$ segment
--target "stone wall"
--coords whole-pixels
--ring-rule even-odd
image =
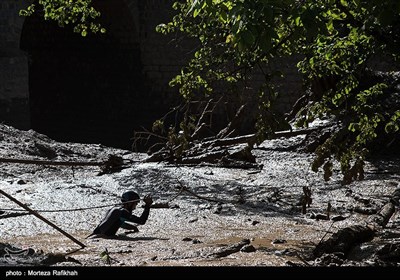
[[[18,11],[24,6],[25,1],[5,0],[1,0],[0,3],[0,121],[10,124],[22,129],[27,129],[30,127],[28,103],[29,90],[28,87],[28,60],[25,52],[21,51],[19,47],[21,31],[24,19],[18,15]]]

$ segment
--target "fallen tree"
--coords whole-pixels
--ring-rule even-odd
[[[392,195],[389,201],[381,209],[378,213],[373,215],[368,218],[365,224],[360,224],[347,227],[342,229],[335,233],[328,239],[319,243],[313,251],[314,258],[320,257],[325,254],[335,253],[346,257],[354,246],[371,240],[376,236],[380,229],[385,227],[395,211],[395,206],[398,206],[400,201],[400,189],[397,189]]]
[[[27,159],[5,158],[0,158],[0,163],[28,164],[42,165],[57,166],[63,166],[74,167],[79,166],[83,167],[90,166],[98,166],[102,169],[99,174],[100,175],[107,173],[111,173],[123,169],[125,165],[123,157],[113,155],[109,155],[108,159],[103,161],[57,161],[49,160]]]
[[[179,124],[174,124],[166,134],[164,120],[156,122],[154,131],[144,131],[135,133],[135,145],[141,141],[149,141],[149,138],[156,139],[157,143],[153,144],[147,151],[149,157],[144,160],[146,162],[167,162],[172,164],[195,165],[202,164],[222,167],[245,168],[262,168],[256,162],[255,158],[252,152],[256,144],[260,142],[258,133],[242,133],[241,127],[246,121],[247,115],[249,112],[246,105],[242,105],[237,109],[235,114],[230,121],[227,122],[225,127],[216,132],[212,132],[214,129],[213,119],[212,117],[218,104],[222,103],[221,100],[215,102],[210,98],[202,109],[196,108],[197,112],[200,111],[197,121],[193,121],[192,117],[185,116],[184,121]],[[276,131],[270,134],[267,138],[271,138],[291,137],[304,134],[309,135],[313,133],[319,134],[322,128],[329,127],[329,124],[320,127],[292,130]],[[190,104],[187,104],[184,110],[188,115]],[[178,131],[178,127],[183,130]]]

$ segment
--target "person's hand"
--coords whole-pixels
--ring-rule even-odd
[[[152,197],[150,196],[152,195],[146,195],[143,199],[144,203],[145,201],[145,206],[149,207],[150,206],[152,205],[153,201]]]

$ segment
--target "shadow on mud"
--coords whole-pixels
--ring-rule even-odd
[[[158,240],[163,241],[170,240],[167,238],[149,237],[138,237],[120,236],[94,236],[90,238],[88,238],[92,240],[101,239],[109,239],[113,240],[130,241],[151,241]]]

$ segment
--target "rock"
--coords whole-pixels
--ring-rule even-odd
[[[336,216],[334,216],[330,219],[335,222],[344,220],[347,218],[340,215]]]
[[[274,239],[272,242],[272,244],[283,244],[288,242],[284,239]]]
[[[256,250],[256,248],[252,245],[248,244],[250,245],[246,245],[244,246],[239,250],[242,252],[250,253],[251,252],[255,252]]]

